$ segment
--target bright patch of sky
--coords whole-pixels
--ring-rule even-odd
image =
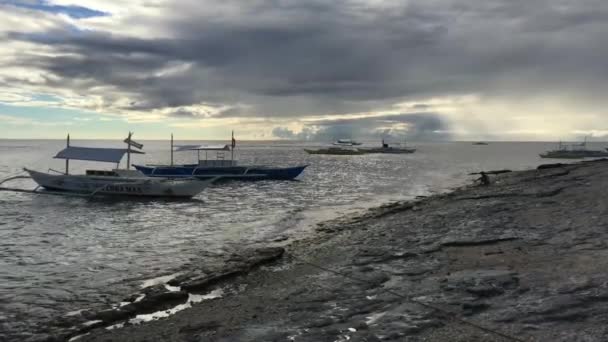
[[[58,97],[53,95],[47,94],[34,94],[31,99],[32,99],[32,101],[54,102],[59,102],[63,101]]]
[[[172,131],[176,133],[176,137],[182,140],[228,140],[230,136],[230,128],[204,127],[192,127],[180,128],[178,124],[182,121],[169,119],[163,121],[140,123],[129,122],[127,118],[115,115],[102,115],[96,113],[70,109],[46,107],[14,106],[0,103],[0,139],[22,139],[27,138],[42,139],[46,138],[63,139],[69,132],[74,138],[83,139],[120,139],[130,131],[135,131],[139,139],[168,139]]]

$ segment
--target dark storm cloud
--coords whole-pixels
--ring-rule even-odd
[[[187,118],[185,119],[193,118],[197,118],[205,115],[203,114],[189,110],[182,108],[177,108],[179,109],[170,112],[169,115],[170,117],[181,118]]]
[[[206,102],[249,105],[248,109],[221,112],[222,117],[255,116],[292,116],[360,111],[404,99],[471,93],[528,94],[532,92],[570,92],[572,84],[582,91],[602,93],[605,89],[605,79],[608,75],[604,59],[608,44],[608,1],[493,0],[474,2],[459,0],[432,0],[410,4],[396,2],[334,1],[287,1],[267,0],[248,3],[229,1],[221,2],[238,8],[236,14],[214,16],[209,14],[217,4],[182,1],[169,3],[166,16],[156,23],[175,38],[135,37],[98,32],[66,30],[34,35],[18,33],[9,34],[5,39],[27,41],[55,48],[59,56],[23,55],[14,61],[20,66],[42,69],[52,75],[46,82],[51,86],[69,88],[84,94],[91,88],[102,86],[108,87],[130,98],[129,105],[115,106],[122,109],[143,110],[174,108]],[[171,73],[160,72],[180,63],[188,64],[187,70]],[[111,107],[115,98],[107,94],[106,103]]]
[[[262,106],[272,98],[290,96],[319,97],[330,108],[345,100],[368,100],[401,96],[408,86],[393,75],[406,62],[394,52],[432,45],[446,30],[441,24],[416,12],[396,14],[389,18],[382,17],[383,13],[374,14],[368,19],[359,18],[359,9],[327,2],[307,3],[281,7],[277,1],[268,1],[251,9],[252,14],[269,13],[267,21],[244,17],[226,21],[194,17],[180,17],[179,21],[167,23],[173,32],[180,35],[174,39],[140,39],[93,32],[49,32],[43,35],[12,34],[9,39],[25,40],[53,47],[69,55],[56,57],[26,56],[18,62],[47,70],[67,84],[74,79],[93,79],[96,83],[117,87],[134,96],[134,109],[139,110],[195,104],[201,101],[233,101],[238,97]],[[153,76],[167,62],[193,63],[193,71],[184,74],[167,76]],[[283,15],[277,8],[285,10],[290,21],[275,20]]]
[[[417,110],[425,110],[431,108],[431,105],[427,104],[419,103],[420,104],[415,104],[410,107]]]

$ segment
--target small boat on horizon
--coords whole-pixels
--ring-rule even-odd
[[[293,167],[274,167],[263,165],[238,165],[238,161],[234,159],[234,152],[236,145],[236,141],[233,134],[231,145],[191,145],[173,146],[173,134],[171,137],[171,161],[170,165],[133,165],[137,170],[146,176],[151,177],[174,178],[186,178],[193,177],[204,180],[219,177],[219,181],[236,180],[258,181],[261,180],[293,180],[302,174],[305,169],[308,165],[301,165]],[[183,164],[175,165],[173,162],[173,151],[177,152],[192,151],[197,151],[197,164]],[[208,159],[208,153],[215,153],[215,159]],[[230,159],[226,159],[226,152],[230,152]],[[205,159],[201,159],[201,152],[205,153]]]
[[[471,144],[476,145],[489,145],[489,143],[481,141],[477,141],[479,142],[474,142]]]
[[[195,179],[181,180],[163,180],[151,179],[136,171],[129,169],[130,154],[143,154],[145,153],[131,148],[134,147],[140,149],[144,146],[131,140],[132,132],[124,142],[128,144],[126,149],[116,148],[84,147],[70,146],[70,139],[68,135],[66,148],[58,152],[54,158],[65,160],[66,164],[65,172],[51,170],[57,174],[35,171],[27,168],[23,169],[38,186],[53,192],[61,192],[92,196],[98,195],[109,196],[163,197],[176,198],[190,198],[200,193],[216,179],[201,181]],[[69,160],[77,160],[116,163],[117,168],[112,170],[87,170],[85,174],[69,174]],[[118,169],[120,162],[125,154],[127,154],[127,170]],[[36,190],[24,192],[36,193]]]
[[[351,139],[339,139],[331,144],[339,146],[357,146],[362,145],[362,143]]]

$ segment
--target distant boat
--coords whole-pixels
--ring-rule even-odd
[[[398,154],[406,154],[413,153],[417,150],[414,148],[410,148],[405,146],[405,142],[402,146],[397,147],[389,146],[389,144],[382,140],[382,147],[360,148],[364,153],[372,154],[375,153]]]
[[[474,142],[471,144],[476,145],[488,145],[488,143],[486,142],[480,141],[478,142]]]
[[[197,151],[197,164],[187,164],[173,165],[173,153],[174,149],[172,136],[171,144],[171,165],[132,165],[140,172],[149,177],[180,178],[194,177],[200,179],[207,179],[218,177],[220,181],[227,180],[246,180],[250,181],[267,180],[293,180],[301,174],[308,165],[301,165],[293,167],[275,167],[260,165],[237,165],[237,160],[234,159],[234,150],[236,143],[233,136],[232,145],[192,145],[176,146],[175,152],[192,151]],[[215,159],[208,159],[209,153],[215,153]],[[230,152],[230,159],[226,159],[226,152]],[[201,160],[201,152],[204,152],[205,158]]]
[[[185,180],[153,180],[134,170],[113,170],[109,171],[87,170],[85,174],[75,175],[69,174],[69,160],[81,160],[114,163],[118,165],[125,154],[127,154],[129,162],[131,153],[142,154],[144,153],[130,148],[133,147],[140,148],[144,146],[131,140],[131,132],[125,141],[128,145],[127,149],[114,148],[80,147],[70,146],[68,135],[67,147],[59,152],[54,158],[67,160],[65,173],[58,171],[54,174],[36,171],[24,168],[29,175],[39,186],[51,191],[72,193],[91,196],[98,195],[150,197],[177,197],[190,198],[203,191],[215,179],[203,182],[195,179]]]
[[[309,154],[315,154],[336,155],[361,155],[367,153],[357,148],[337,147],[329,147],[327,148],[323,148],[315,150],[307,149],[303,149]]]
[[[561,142],[559,142],[557,149],[548,151],[539,155],[541,158],[564,159],[576,159],[591,158],[608,157],[608,151],[600,150],[590,150],[586,148],[586,139],[581,143],[568,145]]]
[[[339,146],[357,146],[362,145],[362,143],[351,139],[339,139],[331,144]]]

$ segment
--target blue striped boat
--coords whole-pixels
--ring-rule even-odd
[[[194,177],[200,179],[209,179],[215,177],[220,177],[220,180],[248,180],[252,181],[265,180],[292,180],[302,174],[307,165],[292,167],[281,168],[262,166],[222,166],[208,167],[195,164],[190,165],[158,166],[153,166],[132,165],[139,171],[145,175],[151,177],[178,178],[189,178]]]
[[[304,170],[308,165],[303,165],[292,167],[250,166],[242,165],[238,165],[234,157],[234,151],[235,141],[233,137],[232,146],[228,145],[189,145],[177,146],[175,152],[186,151],[197,151],[198,157],[198,164],[193,164],[173,165],[172,161],[170,165],[133,165],[138,171],[149,177],[176,178],[190,178],[207,179],[219,177],[219,180],[248,180],[252,181],[265,180],[292,180],[302,174]],[[216,159],[209,160],[207,157],[209,151],[216,153]],[[173,162],[173,138],[171,141],[171,159]],[[230,152],[230,159],[225,160],[225,152]],[[201,161],[201,151],[204,151],[205,159]]]

